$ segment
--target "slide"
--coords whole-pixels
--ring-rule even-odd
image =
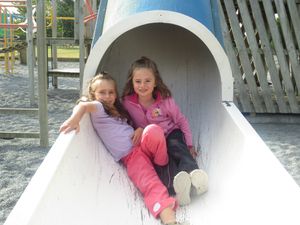
[[[118,82],[120,93],[124,85],[130,64],[139,57],[146,56],[157,62],[162,77],[171,90],[177,103],[189,120],[193,134],[194,144],[202,153],[198,159],[199,165],[205,169],[209,176],[209,191],[201,196],[194,196],[190,205],[177,209],[178,220],[189,220],[191,225],[218,225],[222,224],[239,225],[300,225],[300,188],[287,172],[239,111],[233,102],[233,79],[228,59],[214,32],[215,26],[212,10],[214,1],[170,0],[161,1],[151,0],[147,1],[101,0],[97,22],[97,27],[93,42],[93,47],[85,67],[84,78],[84,90],[88,80],[99,71],[105,70],[110,72]],[[81,133],[61,134],[58,138],[7,219],[5,225],[140,225],[157,225],[161,222],[153,218],[145,207],[142,197],[128,178],[122,165],[115,162],[93,130],[89,115],[85,115],[81,123]]]

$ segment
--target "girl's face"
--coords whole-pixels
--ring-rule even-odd
[[[115,85],[113,81],[109,80],[99,80],[95,82],[95,99],[101,102],[103,102],[109,106],[113,106],[117,97],[117,93],[115,89]]]
[[[155,77],[151,69],[143,68],[138,68],[133,71],[133,80],[132,78],[133,86],[134,90],[136,94],[140,97],[151,97],[153,96],[153,92],[156,85]]]

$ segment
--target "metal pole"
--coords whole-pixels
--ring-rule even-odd
[[[53,38],[57,38],[57,5],[56,0],[52,0],[52,36]],[[58,67],[57,64],[57,48],[56,44],[51,44],[51,56],[52,58],[51,63],[51,67],[52,69],[56,69]],[[58,78],[53,76],[52,77],[52,84],[56,89],[58,86]]]
[[[28,24],[26,36],[27,42],[28,43],[27,48],[27,62],[29,78],[29,92],[30,104],[32,107],[35,103],[34,96],[34,66],[35,62],[33,39],[33,34],[32,7],[32,0],[27,0],[26,5],[27,3],[27,13],[26,13]]]
[[[79,0],[79,52],[80,60],[79,58],[80,73],[80,93],[82,93],[83,81],[83,76],[85,64],[85,53],[84,36],[84,0]]]
[[[53,0],[52,3],[52,36],[53,38],[57,38],[57,5],[56,0]],[[52,69],[56,69],[57,67],[57,46],[54,44],[52,44],[52,52],[51,50],[52,56]]]
[[[79,39],[79,32],[78,34],[79,28],[78,28],[79,26],[79,20],[78,22],[79,18],[78,19],[79,15],[78,14],[79,10],[79,0],[75,0],[74,3],[74,39],[77,40]]]
[[[40,144],[42,147],[46,147],[49,145],[48,140],[48,121],[47,100],[48,102],[47,93],[47,60],[46,53],[47,55],[46,44],[46,32],[45,9],[45,0],[38,0],[37,3],[37,42],[38,52],[37,50],[38,56],[38,79],[39,89],[38,87],[39,93],[39,110],[40,132]]]

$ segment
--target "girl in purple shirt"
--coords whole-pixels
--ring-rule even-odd
[[[71,117],[64,122],[60,128],[60,132],[66,133],[74,129],[79,133],[79,123],[82,117],[86,113],[90,113],[93,126],[96,132],[101,139],[108,150],[116,161],[120,161],[125,165],[128,175],[143,195],[145,203],[152,215],[160,218],[163,223],[171,225],[179,224],[183,225],[187,223],[177,223],[175,214],[176,202],[174,198],[169,196],[167,189],[160,180],[153,166],[154,165],[163,166],[167,164],[168,158],[165,140],[163,130],[157,125],[146,126],[142,133],[140,141],[134,145],[132,139],[134,132],[133,128],[127,123],[128,117],[119,100],[115,81],[108,74],[99,74],[92,79],[89,84],[89,96],[79,103],[74,109]]]
[[[164,184],[167,186],[170,193],[175,194],[180,205],[185,205],[190,203],[190,193],[191,187],[195,188],[198,194],[206,193],[208,186],[208,177],[206,173],[199,168],[195,159],[197,155],[192,142],[192,136],[188,121],[182,113],[172,97],[171,93],[167,86],[164,84],[157,67],[156,63],[150,59],[145,57],[141,57],[132,64],[128,74],[127,82],[123,92],[123,104],[125,108],[129,113],[133,121],[134,128],[136,128],[134,139],[135,142],[139,142],[144,128],[150,124],[157,124],[162,128],[166,137],[169,158],[169,162],[167,166],[155,166],[157,172]]]

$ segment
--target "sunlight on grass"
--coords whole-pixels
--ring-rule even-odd
[[[61,46],[57,47],[57,57],[60,58],[79,58],[79,48],[78,46],[70,47],[59,47]],[[51,57],[51,51],[49,46],[48,51],[48,57]]]

